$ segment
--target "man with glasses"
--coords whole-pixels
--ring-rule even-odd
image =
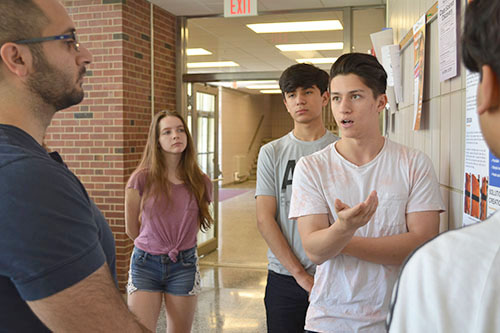
[[[0,331],[5,332],[50,332],[109,331],[132,332],[147,331],[130,313],[116,286],[114,239],[109,226],[75,175],[67,169],[57,153],[48,154],[42,147],[45,131],[56,112],[81,102],[84,96],[82,85],[86,67],[91,63],[91,55],[88,50],[78,44],[73,23],[58,0],[1,0],[0,6],[0,116]]]

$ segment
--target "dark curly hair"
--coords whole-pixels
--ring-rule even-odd
[[[285,94],[297,90],[298,87],[305,89],[317,86],[321,93],[322,94],[328,90],[328,76],[327,72],[313,65],[302,63],[288,67],[282,74],[279,80],[280,89],[281,89],[283,97],[285,98]]]

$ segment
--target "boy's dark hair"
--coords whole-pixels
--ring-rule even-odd
[[[374,97],[377,97],[382,94],[385,94],[387,82],[387,75],[383,67],[374,56],[362,53],[350,53],[340,56],[332,66],[330,72],[330,81],[338,75],[356,74],[363,82],[367,86],[372,90]]]
[[[497,76],[500,77],[500,0],[473,0],[467,7],[465,17],[464,31],[462,41],[462,55],[466,68],[475,72],[480,72],[483,65],[489,65]]]
[[[295,91],[298,87],[305,89],[317,86],[321,93],[322,94],[328,90],[328,76],[327,72],[317,67],[310,64],[300,63],[289,67],[283,72],[279,80],[280,87],[284,99],[286,93]]]

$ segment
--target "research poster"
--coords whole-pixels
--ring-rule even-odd
[[[481,132],[477,110],[476,97],[479,78],[479,74],[466,71],[466,118],[465,137],[464,180],[463,199],[464,197],[463,225],[467,225],[478,222],[483,221],[497,210],[500,209],[500,161],[489,150]]]
[[[424,14],[413,27],[414,60],[414,113],[413,130],[420,130],[421,115],[422,111],[424,77],[425,55],[425,39],[426,17]]]

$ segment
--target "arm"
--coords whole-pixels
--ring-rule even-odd
[[[410,253],[423,243],[437,235],[439,231],[439,211],[423,211],[419,212],[410,213],[406,215],[408,232],[402,234],[377,238],[373,238],[353,237],[351,241],[344,249],[341,253],[353,256],[363,260],[379,264],[394,265],[400,265]]]
[[[337,212],[338,218],[331,226],[328,222],[328,214],[309,215],[298,218],[298,226],[304,249],[311,260],[317,264],[321,264],[327,260],[338,255],[349,242],[358,228],[368,223],[377,208],[378,202],[377,194],[374,190],[365,201],[353,207],[348,206],[338,199],[335,202],[335,208]]]
[[[112,280],[107,263],[104,263],[98,270],[74,285],[48,297],[39,300],[27,302],[31,309],[51,331],[60,332],[150,332],[139,323],[128,309]]]
[[[257,222],[257,226],[261,234],[271,250],[280,262],[293,276],[299,285],[308,292],[310,292],[313,284],[313,276],[308,273],[304,268],[291,249],[287,241],[283,235],[275,219],[276,209],[276,198],[272,196],[265,196],[261,195],[256,198]]]
[[[140,225],[139,219],[140,209],[140,205],[141,197],[138,190],[131,188],[127,188],[125,194],[125,215],[126,229],[126,233],[133,241],[139,235]]]

